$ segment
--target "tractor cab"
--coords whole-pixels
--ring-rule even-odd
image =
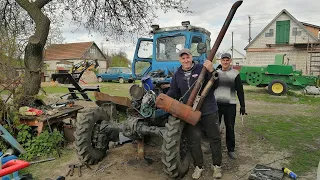
[[[203,64],[207,57],[207,50],[210,46],[210,32],[206,29],[190,25],[190,21],[184,21],[181,26],[169,27],[160,28],[159,25],[152,25],[151,27],[152,29],[151,34],[153,34],[153,38],[139,38],[137,43],[133,61],[132,64],[132,70],[134,78],[141,77],[148,75],[152,80],[153,84],[168,84],[170,81],[172,76],[177,69],[180,65],[178,56],[178,52],[183,48],[187,48],[191,50],[193,56],[193,60],[197,63]]]

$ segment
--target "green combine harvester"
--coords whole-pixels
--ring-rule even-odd
[[[268,86],[268,90],[270,94],[275,95],[281,95],[287,92],[288,88],[293,89],[304,89],[308,87],[313,87],[315,90],[315,92],[311,94],[316,94],[320,93],[320,76],[310,76],[302,75],[302,70],[295,70],[295,67],[291,65],[284,65],[284,55],[276,55],[275,59],[275,63],[265,66],[242,66],[240,70],[240,76],[242,81],[247,84],[254,86],[260,87],[264,87]]]

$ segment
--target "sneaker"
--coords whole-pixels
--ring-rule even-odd
[[[222,173],[220,172],[222,172],[221,167],[222,166],[214,165],[213,166],[213,178],[218,179],[220,179],[222,177]]]
[[[202,173],[204,169],[205,168],[199,168],[197,165],[192,175],[192,178],[195,179],[199,179],[200,178]]]
[[[238,156],[234,153],[236,152],[228,152],[228,156],[232,159],[236,159],[237,157]]]

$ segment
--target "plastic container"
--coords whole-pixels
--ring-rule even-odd
[[[6,175],[0,178],[2,178],[2,180],[20,179],[19,176],[19,175],[18,171],[13,172],[12,174]],[[11,160],[14,160],[18,158],[14,155],[9,155],[11,156],[8,156],[1,158],[1,166]],[[0,152],[0,156],[2,156],[2,154],[4,153]]]
[[[293,172],[287,168],[282,168],[283,172],[289,175],[289,177],[293,178],[291,179],[296,179],[297,177],[297,175]]]
[[[141,79],[144,89],[148,91],[151,90],[155,89],[154,88],[152,81],[150,76],[145,76],[147,77],[144,77]]]

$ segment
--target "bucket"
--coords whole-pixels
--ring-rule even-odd
[[[144,77],[141,79],[144,89],[148,91],[151,90],[155,89],[154,88],[152,81],[150,76],[145,76],[147,77]]]

